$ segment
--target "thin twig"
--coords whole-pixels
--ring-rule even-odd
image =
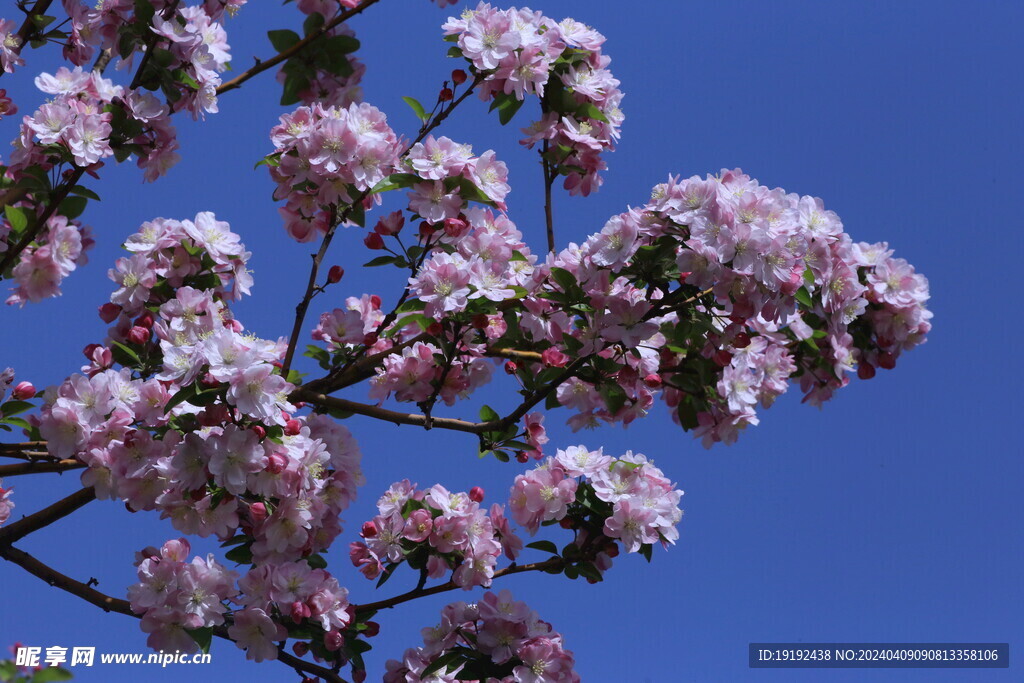
[[[364,0],[361,4],[349,10],[343,12],[285,50],[265,60],[256,59],[255,65],[231,80],[218,87],[216,91],[218,95],[240,87],[242,83],[288,59],[296,55],[333,28],[363,11],[380,0]]]
[[[25,10],[27,16],[15,35],[16,35],[19,41],[18,45],[9,49],[19,56],[29,36],[37,30],[35,24],[32,20],[33,16],[44,15],[53,0],[38,0],[30,10]],[[0,77],[5,73],[0,69]]]
[[[53,472],[62,473],[66,471],[80,469],[87,466],[80,461],[72,459],[65,459],[56,461],[38,460],[31,460],[24,463],[0,466],[0,478],[40,473],[51,473]]]
[[[93,487],[88,487],[79,490],[72,494],[33,514],[0,528],[0,547],[12,544],[31,533],[69,515],[73,512],[97,498]]]

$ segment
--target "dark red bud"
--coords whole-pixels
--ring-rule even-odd
[[[745,348],[749,346],[751,342],[750,336],[745,332],[740,332],[733,338],[732,345],[734,348],[741,349]]]
[[[863,362],[858,365],[857,372],[858,377],[863,380],[867,380],[873,378],[876,374],[876,368],[868,362]]]
[[[254,425],[251,429],[257,436],[261,440],[265,438],[266,434],[266,429],[261,425]]]
[[[98,309],[99,316],[103,322],[108,323],[108,324],[114,321],[120,314],[122,309],[119,305],[112,303],[107,303],[100,306]]]
[[[517,451],[516,458],[517,462],[521,463],[525,463],[529,461],[529,456],[526,452],[522,451]]]
[[[513,361],[510,360],[505,363],[504,368],[505,372],[511,375],[516,373],[518,369],[518,365]]]
[[[712,359],[718,366],[724,367],[730,364],[732,357],[730,353],[726,349],[721,349],[713,355]]]
[[[650,373],[643,379],[644,383],[648,388],[652,389],[656,389],[662,386],[662,380],[661,376],[656,373]]]
[[[299,434],[301,430],[302,425],[300,421],[296,419],[292,419],[287,421],[284,427],[284,431],[285,435],[290,436],[294,436]]]
[[[329,269],[327,279],[328,283],[333,284],[339,282],[342,278],[344,274],[344,270],[341,266],[335,265]]]
[[[443,330],[443,327],[440,322],[435,321],[426,329],[427,333],[434,336],[438,336],[442,334]]]
[[[366,629],[362,632],[367,637],[374,637],[379,634],[380,630],[380,626],[377,622],[369,621],[366,624]]]
[[[894,368],[896,364],[896,356],[890,352],[882,352],[878,358],[878,366],[889,371]]]
[[[378,529],[373,521],[366,521],[362,526],[361,535],[365,538],[371,538],[376,537],[378,533]]]
[[[444,102],[453,100],[453,91],[449,88],[446,87],[441,89],[438,97],[440,101]]]
[[[483,488],[479,486],[473,486],[469,492],[469,498],[473,501],[479,503],[483,501],[485,496],[485,492]]]
[[[559,521],[559,526],[564,529],[569,529],[573,528],[574,524],[573,520],[569,517],[565,517]]]
[[[22,401],[27,400],[35,396],[36,390],[34,386],[28,381],[23,381],[16,385],[12,393],[12,397],[16,400],[20,400]]]
[[[368,234],[364,239],[364,243],[366,247],[372,250],[380,250],[384,248],[384,241],[380,234],[373,232]]]
[[[133,326],[128,333],[128,340],[134,344],[142,345],[148,342],[150,338],[150,331],[144,327],[138,326]]]
[[[292,649],[295,655],[299,657],[303,657],[307,654],[309,650],[309,646],[306,642],[298,641],[293,644]]]
[[[456,85],[459,85],[463,83],[467,80],[467,76],[466,72],[461,69],[456,69],[452,71],[451,78],[452,82]]]

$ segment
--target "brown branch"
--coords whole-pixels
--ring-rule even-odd
[[[65,459],[56,461],[38,460],[31,460],[25,463],[0,466],[0,478],[39,473],[49,473],[53,472],[62,473],[66,471],[84,468],[86,465],[80,461],[72,459]]]
[[[426,415],[404,413],[314,392],[304,389],[299,389],[291,395],[303,401],[325,407],[346,411],[371,417],[400,425],[409,425],[427,427],[428,419]],[[430,422],[433,427],[477,434],[487,431],[496,423],[477,423],[451,418],[433,418]]]
[[[532,351],[523,351],[514,349],[502,348],[496,349],[487,349],[483,354],[488,357],[505,358],[515,360],[534,362],[542,362],[543,360],[541,353]]]
[[[13,444],[4,443],[0,443],[0,457],[7,457],[16,459],[33,461],[41,459],[51,460],[55,460],[54,456],[50,456],[46,449],[46,441],[32,441]]]
[[[363,11],[380,0],[364,0],[358,6],[343,12],[287,49],[266,60],[256,59],[255,65],[235,78],[219,86],[216,91],[218,95],[240,87],[242,83],[261,73],[294,56],[332,29],[338,25]]]
[[[451,580],[446,583],[428,588],[415,589],[400,595],[387,599],[362,605],[355,605],[354,608],[357,613],[365,613],[393,607],[399,604],[423,597],[453,590],[460,587]],[[504,576],[532,571],[546,571],[551,569],[564,567],[565,561],[562,557],[554,556],[545,561],[522,565],[512,565],[494,573],[493,578],[496,579]]]
[[[138,87],[146,67],[151,57],[159,36],[156,32],[151,32],[146,43],[146,50],[143,54],[135,74],[129,86],[130,91]],[[172,2],[162,10],[161,18],[166,21],[172,17],[180,0],[172,0]],[[104,58],[102,52],[97,63]]]
[[[545,201],[544,207],[545,211],[546,233],[549,252],[554,254],[555,250],[555,241],[553,221],[552,187],[556,177],[555,170],[550,163],[547,157],[549,146],[548,140],[544,139],[542,143],[541,153],[544,183]]]
[[[131,610],[129,603],[125,600],[114,598],[96,590],[89,585],[78,581],[67,576],[48,566],[26,552],[10,545],[0,544],[0,557],[12,562],[49,584],[79,597],[107,612],[115,612],[137,617]]]
[[[22,518],[16,522],[0,528],[0,546],[12,544],[25,536],[62,518],[67,516],[81,507],[94,500],[96,496],[93,488],[88,487],[79,490],[72,494],[35,513]]]

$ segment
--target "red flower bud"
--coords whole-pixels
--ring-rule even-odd
[[[341,266],[335,265],[329,269],[327,279],[328,283],[333,284],[339,282],[342,278],[344,274],[344,270]]]
[[[353,669],[351,674],[353,683],[364,683],[367,677],[367,673],[365,669]]]
[[[463,83],[467,80],[467,75],[465,71],[461,69],[456,69],[452,71],[451,78],[452,82],[456,85],[459,85]]]
[[[516,458],[517,462],[522,463],[526,463],[529,459],[529,455],[524,451],[517,451]]]
[[[564,529],[572,529],[574,525],[573,520],[569,517],[563,517],[559,522],[559,526]]]
[[[278,474],[284,471],[287,467],[288,461],[285,455],[276,452],[269,455],[265,469],[266,471],[272,474]]]
[[[119,305],[112,303],[107,303],[100,306],[98,309],[99,316],[103,322],[108,323],[108,324],[114,321],[121,313],[122,309]]]
[[[730,364],[732,357],[728,350],[722,349],[713,354],[712,360],[721,367],[724,367]]]
[[[310,609],[304,602],[296,601],[291,604],[291,615],[292,619],[296,624],[300,623],[303,619],[307,618],[312,614]]]
[[[327,632],[324,639],[324,644],[327,650],[332,651],[338,651],[344,646],[345,640],[339,631],[335,630]]]
[[[380,234],[373,232],[368,234],[364,239],[364,243],[366,247],[372,250],[380,250],[384,248],[384,241]]]
[[[445,234],[454,238],[460,237],[468,231],[469,227],[468,222],[461,217],[445,219],[444,226]]]
[[[133,326],[129,331],[127,336],[129,341],[133,343],[133,344],[142,345],[148,342],[150,338],[150,331],[144,327],[138,326]]]
[[[610,558],[614,558],[619,555],[619,548],[616,543],[612,542],[607,545],[604,550],[605,554]]]
[[[284,427],[284,431],[285,435],[290,436],[294,436],[299,434],[301,430],[302,425],[300,421],[296,419],[289,419],[286,423]]]
[[[487,314],[478,314],[474,315],[471,321],[472,326],[477,329],[482,330],[487,328],[489,324],[489,320]]]
[[[148,311],[146,311],[137,318],[134,325],[147,329],[151,329],[153,325],[154,321],[152,313]]]
[[[434,336],[438,336],[442,334],[443,330],[443,327],[440,322],[435,321],[426,329],[427,333]]]
[[[876,374],[876,368],[868,362],[863,362],[858,365],[857,372],[858,377],[863,380],[867,380],[873,378]]]
[[[648,388],[652,389],[656,389],[662,386],[662,379],[660,375],[656,373],[651,373],[644,377],[644,383]]]
[[[516,373],[518,369],[518,365],[513,361],[510,360],[505,363],[504,368],[505,372],[511,375]]]
[[[369,621],[366,624],[366,629],[362,632],[367,637],[374,637],[379,634],[380,630],[380,626],[377,622]]]
[[[380,339],[376,333],[367,333],[363,339],[363,345],[368,347],[372,347]]]
[[[261,502],[255,502],[250,505],[249,512],[254,522],[259,523],[266,519],[268,515],[265,504]]]
[[[444,102],[453,100],[453,91],[449,88],[446,87],[441,89],[438,97],[439,101]]]
[[[551,347],[542,352],[542,360],[545,365],[549,367],[564,367],[568,362],[570,360],[568,356],[555,347]]]
[[[371,538],[376,537],[378,533],[378,529],[373,521],[368,521],[363,523],[361,533],[362,537],[367,538]]]
[[[422,221],[419,227],[419,233],[421,238],[426,238],[432,235],[436,232],[436,228],[428,222]]]
[[[882,352],[878,358],[878,363],[879,367],[889,370],[893,369],[896,364],[896,356],[890,352]]]
[[[257,436],[261,441],[266,437],[266,429],[261,425],[254,425],[251,429]]]
[[[749,346],[751,342],[750,336],[745,332],[740,332],[733,338],[732,345],[734,348],[741,349],[745,348]]]
[[[485,492],[483,488],[479,486],[473,486],[469,492],[469,498],[473,501],[479,503],[483,501],[485,496]]]
[[[36,393],[35,387],[29,381],[22,381],[16,385],[12,393],[12,397],[16,400],[24,401],[34,397]]]
[[[309,650],[309,646],[306,642],[298,641],[293,644],[292,649],[295,655],[299,657],[303,657],[307,654]]]

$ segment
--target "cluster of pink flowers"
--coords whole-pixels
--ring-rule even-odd
[[[487,592],[478,604],[459,602],[448,605],[442,610],[440,623],[436,627],[423,629],[424,646],[407,649],[401,661],[388,660],[384,683],[419,683],[423,681],[454,683],[458,681],[499,681],[503,683],[570,683],[579,681],[572,652],[564,648],[562,636],[526,604],[515,600],[509,591],[503,590],[498,594]],[[431,667],[432,663],[457,649],[465,649],[484,655],[484,660],[474,656],[454,657],[439,666]]]
[[[18,110],[16,106],[8,95],[6,89],[0,88],[0,121],[6,116],[14,115]]]
[[[330,352],[335,353],[360,345],[374,346],[375,341],[372,336],[383,322],[385,315],[380,309],[381,301],[379,296],[365,294],[361,297],[348,297],[345,302],[346,309],[335,308],[332,312],[321,314],[319,323],[312,333],[313,340],[324,342]]]
[[[503,553],[513,561],[522,548],[522,542],[512,531],[504,514],[504,507],[495,503],[487,512],[481,506],[484,496],[483,490],[476,486],[468,493],[452,493],[439,484],[427,490],[418,490],[407,479],[392,485],[378,501],[379,515],[362,526],[363,541],[350,544],[350,559],[368,579],[377,578],[383,571],[392,572],[400,564],[407,561],[411,568],[421,570],[428,578],[441,578],[454,569],[453,581],[464,589],[490,585],[498,557]]]
[[[321,414],[294,418],[288,396],[294,388],[275,370],[285,345],[242,334],[243,327],[230,315],[225,299],[248,292],[247,251],[227,225],[206,212],[192,221],[156,220],[146,224],[125,245],[135,255],[120,260],[110,276],[119,287],[99,313],[113,325],[109,345],[88,347],[89,365],[58,387],[48,389],[37,425],[53,456],[78,458],[89,466],[82,479],[102,498],[121,498],[135,510],[158,510],[183,532],[229,539],[240,527],[248,537],[249,551],[257,561],[287,561],[326,549],[341,530],[337,515],[349,505],[362,481],[359,450],[347,429]],[[111,367],[115,360],[129,365],[118,371]]]
[[[187,110],[197,117],[203,112],[216,113],[216,89],[221,83],[220,74],[228,67],[230,56],[226,33],[218,21],[225,12],[234,13],[246,0],[207,0],[199,5],[178,7],[179,3],[166,0],[148,3],[153,12],[152,18],[135,16],[139,3],[129,0],[108,0],[97,5],[73,0],[64,0],[64,6],[72,23],[64,52],[66,59],[82,67],[92,60],[95,51],[110,49],[130,61],[135,49],[160,50],[160,69],[166,73],[181,71],[185,77],[168,89],[176,110]],[[124,48],[126,43],[133,48],[125,55]],[[162,39],[153,44],[152,38],[154,34]],[[130,39],[125,32],[133,33]]]
[[[26,248],[17,264],[12,270],[12,276],[17,286],[12,288],[12,293],[6,300],[7,305],[23,305],[27,302],[35,303],[61,294],[60,286],[64,278],[81,265],[88,261],[87,252],[94,244],[90,231],[77,221],[55,214],[48,219],[46,231],[36,240],[37,244]],[[10,232],[10,223],[6,220],[0,220],[0,254],[8,248],[4,239]]]
[[[480,93],[483,99],[512,97],[520,101],[530,93],[542,99],[543,117],[524,131],[529,136],[521,142],[529,148],[544,139],[550,147],[548,160],[557,171],[566,175],[565,188],[575,195],[588,195],[602,184],[599,172],[607,167],[601,156],[602,152],[613,149],[624,117],[620,108],[623,95],[618,88],[619,83],[607,68],[611,60],[600,51],[606,38],[593,29],[570,18],[558,22],[528,9],[499,10],[482,1],[475,10],[467,11],[459,18],[450,18],[443,27],[476,72],[485,76]]]
[[[164,174],[178,160],[175,128],[170,123],[168,108],[150,93],[118,86],[95,71],[85,71],[80,67],[70,70],[61,66],[54,75],[44,73],[35,79],[36,87],[54,97],[32,115],[24,118],[7,173],[15,180],[20,179],[25,171],[33,167],[51,168],[55,162],[69,161],[80,167],[91,167],[114,154],[112,135],[117,134],[121,145],[136,155],[146,181],[152,181]],[[122,130],[114,131],[112,125],[115,109],[127,118]]]
[[[517,476],[511,491],[510,508],[513,519],[534,534],[544,522],[561,522],[568,518],[571,527],[580,526],[585,512],[597,514],[603,535],[618,541],[631,553],[640,551],[642,546],[660,542],[664,546],[675,543],[679,536],[677,526],[683,515],[678,505],[682,494],[645,455],[629,452],[616,459],[580,445],[557,451],[556,455],[529,472]],[[577,501],[585,502],[591,492],[595,498],[608,506],[586,506],[569,511]],[[610,566],[610,558],[598,558]]]
[[[209,555],[204,559],[197,557],[187,561],[191,548],[186,539],[169,540],[159,549],[149,547],[137,555],[137,562],[139,583],[129,586],[128,594],[132,610],[142,616],[141,629],[148,634],[147,645],[156,650],[195,652],[199,647],[187,630],[223,625],[228,608],[226,603],[238,594],[236,586],[237,573],[222,566]]]
[[[445,371],[443,360],[439,361],[441,350],[432,343],[417,342],[411,346],[404,347],[400,354],[394,353],[387,356],[371,381],[369,397],[382,401],[390,395],[400,401],[423,402],[434,393],[436,383],[443,381],[438,391],[439,397],[448,405],[454,405],[457,399],[466,397],[476,389],[489,381],[492,373],[492,365],[481,358],[471,358],[452,362]]]
[[[319,641],[330,651],[337,651],[343,642],[342,632],[354,619],[348,600],[348,592],[325,569],[312,568],[305,560],[253,567],[238,583],[243,594],[236,600],[243,608],[233,615],[233,625],[228,632],[240,648],[247,650],[247,658],[257,661],[277,658],[277,642],[284,640],[289,632],[279,624],[286,619],[296,625],[310,625],[322,631]]]
[[[365,103],[342,108],[320,106],[301,107],[294,112],[281,117],[281,123],[272,129],[271,138],[277,148],[270,158],[276,160],[270,167],[272,177],[279,184],[274,198],[287,200],[287,205],[280,210],[288,234],[300,242],[309,241],[328,230],[333,213],[327,208],[352,203],[357,191],[367,191],[394,171],[403,148],[394,132],[387,124],[386,116],[375,107]]]

